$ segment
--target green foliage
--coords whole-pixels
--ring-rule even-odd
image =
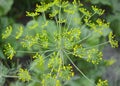
[[[104,17],[103,15],[102,17],[106,18],[106,20],[110,22],[110,28],[113,32],[115,34],[115,38],[114,35],[113,35],[112,34],[112,31],[111,34],[112,35],[113,37],[111,38],[115,39],[120,40],[120,15],[119,17],[120,13],[120,0],[89,0],[91,3],[92,4],[99,6],[102,8],[105,8],[106,9]],[[117,77],[118,78],[114,79],[113,78],[110,80],[108,80],[110,86],[114,86],[112,85],[117,86],[120,84],[118,83],[120,79]],[[116,58],[117,60],[115,64],[117,65],[111,67],[111,70],[114,71],[115,75],[120,76],[116,74],[118,73],[117,72],[120,70],[116,69],[118,70],[114,69],[118,67],[115,67],[119,65],[119,61],[118,58]],[[111,40],[111,43],[114,44],[112,47],[115,47],[113,46],[117,44],[118,44],[118,43],[114,41],[113,43],[111,39],[109,41]],[[106,73],[111,75],[111,73],[110,72]],[[118,49],[117,51],[119,52]],[[110,77],[108,78],[110,79]],[[110,37],[110,34],[109,35]]]
[[[9,70],[1,63],[0,64],[0,77],[1,81],[0,79],[0,85],[2,85],[3,86],[5,82],[5,77],[7,74]]]
[[[119,8],[120,3],[119,0],[91,0],[91,3],[96,4],[108,5],[108,6],[112,7],[112,10],[113,12],[120,11],[120,6]]]
[[[107,5],[111,5],[111,0],[92,0],[90,1],[94,4],[98,4],[99,3]]]
[[[119,38],[120,34],[119,36],[120,32],[120,25],[119,27],[120,23],[120,16],[119,18],[120,12],[120,5],[119,7],[120,3],[119,0],[91,0],[90,2],[93,4],[97,4],[101,7],[103,7],[107,9],[106,12],[107,15],[105,15],[106,19],[110,22],[111,22],[110,27],[113,31],[117,37],[118,40]]]
[[[110,26],[113,31],[117,37],[117,39],[119,39],[120,33],[120,16],[119,18],[120,13],[115,13],[115,15],[109,15],[108,17],[108,21],[112,22],[111,23],[111,25]]]
[[[94,15],[101,16],[104,12],[104,10],[100,9],[95,6],[91,6],[91,10],[86,9],[82,3],[78,2],[75,0],[71,3],[67,1],[62,2],[61,0],[55,0],[53,1],[48,3],[40,2],[42,3],[36,5],[34,12],[26,12],[26,15],[33,18],[33,20],[29,21],[25,27],[16,24],[7,28],[2,34],[2,39],[3,41],[4,39],[7,44],[4,48],[3,46],[4,52],[4,53],[8,59],[13,59],[13,55],[15,59],[15,57],[17,53],[29,53],[28,55],[30,56],[31,60],[27,68],[20,68],[16,74],[15,72],[16,78],[24,82],[15,82],[17,83],[29,86],[62,86],[69,85],[69,83],[67,83],[75,77],[75,71],[78,71],[83,77],[92,86],[96,85],[95,80],[99,75],[96,74],[95,77],[90,76],[90,80],[77,65],[74,61],[77,57],[77,60],[82,60],[81,63],[83,62],[82,67],[86,68],[85,67],[84,65],[93,66],[91,67],[96,66],[97,67],[102,65],[103,67],[104,62],[103,55],[99,47],[109,43],[114,47],[118,47],[118,43],[114,38],[113,34],[111,34],[109,28],[109,23],[107,23],[103,20],[99,18],[92,20],[93,17],[97,17]],[[102,41],[102,43],[100,39],[102,36],[104,40],[107,37],[109,33],[110,33],[109,37],[109,41]],[[100,81],[98,82],[98,86],[102,86],[101,84],[107,83],[105,82]],[[87,84],[81,80],[83,82],[83,86]],[[11,38],[16,41],[13,42],[10,38]],[[106,33],[103,31],[107,31]]]
[[[0,16],[7,14],[8,11],[10,10],[13,3],[13,0],[0,0]]]

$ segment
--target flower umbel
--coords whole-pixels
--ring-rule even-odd
[[[11,35],[12,31],[12,26],[8,26],[5,31],[6,32],[2,33],[2,39],[6,39],[7,38]]]
[[[108,81],[106,80],[102,81],[100,78],[97,84],[97,86],[108,86]]]
[[[105,10],[100,9],[95,6],[92,6],[92,10],[99,15],[102,15],[103,14]]]
[[[19,39],[22,35],[23,31],[23,27],[21,25],[18,30],[18,32],[16,32],[16,39]]]
[[[40,15],[36,12],[27,12],[26,10],[26,16],[34,17],[38,15]]]
[[[113,38],[115,38],[115,34],[114,36],[112,32],[110,32],[109,35],[109,41],[112,47],[114,48],[118,47],[118,41]]]
[[[11,60],[15,54],[16,52],[12,46],[11,47],[10,43],[9,43],[5,45],[5,49],[3,50],[8,59],[10,59]]]
[[[21,43],[23,47],[29,48],[36,44],[38,42],[39,36],[37,33],[35,36],[28,36],[27,34]]]
[[[99,10],[96,6],[92,6],[91,10],[89,10],[82,5],[80,5],[81,3],[76,0],[73,1],[73,3],[68,3],[68,1],[56,0],[52,0],[54,1],[49,3],[41,2],[40,1],[40,5],[37,4],[35,9],[34,12],[26,12],[28,16],[33,17],[32,21],[28,22],[26,30],[23,31],[23,27],[21,26],[18,31],[15,35],[15,40],[22,45],[22,48],[26,49],[23,51],[17,51],[15,52],[14,48],[8,43],[5,47],[5,51],[4,49],[5,55],[9,58],[7,59],[12,59],[15,53],[18,52],[29,53],[29,54],[31,58],[31,54],[35,54],[32,58],[31,63],[30,61],[29,71],[25,69],[20,68],[17,75],[20,80],[24,82],[26,81],[30,81],[31,80],[31,76],[32,75],[34,79],[29,83],[35,84],[31,86],[36,86],[36,83],[40,85],[41,86],[62,86],[75,75],[74,74],[72,67],[76,68],[77,71],[92,84],[91,86],[97,85],[87,77],[81,70],[82,68],[76,66],[80,64],[76,64],[75,65],[74,61],[78,61],[80,60],[73,60],[76,59],[82,59],[79,61],[83,61],[84,59],[84,64],[88,63],[92,63],[91,67],[93,65],[100,66],[96,64],[99,64],[103,59],[103,55],[101,51],[100,53],[100,46],[107,44],[109,42],[101,43],[101,39],[104,41],[103,39],[108,35],[109,31],[106,34],[106,30],[109,29],[109,23],[107,23],[103,20],[95,17],[100,16],[104,13],[104,10],[100,9]],[[118,47],[118,42],[113,38],[115,37],[111,32],[109,35],[109,41],[112,47]],[[10,25],[2,35],[2,39],[6,39],[11,34],[12,28]],[[97,86],[107,86],[107,81],[105,81],[99,80]],[[71,65],[69,65],[68,61],[69,61]],[[40,17],[36,17],[34,16],[39,16]],[[30,75],[29,72],[30,71],[31,75]],[[96,16],[94,15],[99,14]],[[29,84],[28,82],[26,85]],[[22,33],[24,32],[25,34]]]
[[[23,70],[25,69],[20,68],[18,74],[19,79],[23,81],[23,82],[28,81],[32,80],[31,79],[31,77],[27,69]]]
[[[60,75],[63,80],[70,80],[70,78],[74,76],[74,73],[72,69],[72,65],[71,67],[70,64],[67,66],[63,66],[61,70]]]

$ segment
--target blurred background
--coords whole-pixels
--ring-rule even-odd
[[[22,25],[26,25],[31,19],[30,17],[26,17],[26,11],[33,11],[37,2],[38,4],[40,1],[44,1],[48,2],[51,0],[0,0],[0,35],[2,31],[2,30],[8,26],[11,25],[18,25],[18,24]],[[114,33],[116,35],[116,39],[120,42],[120,0],[81,0],[82,3],[85,4],[86,8],[89,8],[89,6],[94,5],[95,5],[100,8],[105,9],[105,14],[102,16],[100,16],[106,20],[106,21],[110,22],[110,28]],[[111,48],[110,45],[106,45],[104,49],[103,50],[104,58],[106,59],[110,59],[116,61],[110,66],[105,68],[104,70],[104,74],[102,74],[102,77],[108,80],[110,86],[120,86],[120,48]],[[0,50],[0,59],[4,59],[5,58],[3,54],[1,48]],[[0,37],[0,47],[2,47],[3,43],[4,43]],[[73,0],[69,0],[70,2]],[[99,70],[100,72],[102,71],[100,70]]]

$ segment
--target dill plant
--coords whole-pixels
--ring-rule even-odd
[[[109,23],[108,23],[103,20],[99,18],[98,18],[94,21],[92,21],[92,17],[96,16],[94,15],[101,16],[104,12],[104,10],[100,9],[95,6],[91,6],[91,11],[87,10],[82,3],[78,2],[75,0],[71,3],[67,1],[55,0],[49,3],[41,2],[40,5],[36,3],[36,7],[34,12],[26,12],[26,15],[31,17],[34,19],[27,24],[25,29],[21,26],[18,31],[14,37],[17,41],[18,40],[21,45],[24,49],[23,51],[16,50],[12,47],[10,43],[6,44],[5,45],[4,52],[7,58],[11,60],[15,57],[12,57],[17,53],[30,53],[31,58],[33,59],[30,64],[30,66],[26,69],[21,68],[19,69],[17,74],[16,75],[21,81],[26,82],[27,86],[61,86],[65,85],[66,81],[70,80],[73,76],[74,78],[74,73],[73,68],[74,68],[86,79],[94,86],[94,85],[99,86],[108,86],[107,81],[104,81],[100,80],[97,84],[89,79],[79,68],[74,62],[72,58],[84,59],[86,62],[91,63],[97,66],[100,62],[104,61],[102,52],[99,50],[99,46],[101,46],[110,43],[113,48],[118,47],[118,43],[114,38],[113,34],[109,30]],[[7,39],[10,35],[12,31],[12,27],[10,25],[8,28],[7,26],[5,33],[2,34],[2,39]],[[109,33],[109,39],[107,42],[103,42],[103,43],[99,42],[100,37],[106,37]],[[96,43],[92,43],[92,45],[89,45],[86,43],[92,40],[90,38],[94,37],[94,35],[96,36],[94,40],[98,40],[98,42]],[[40,16],[38,21],[36,17]],[[77,17],[74,16],[76,15]],[[69,60],[69,65],[68,63]]]

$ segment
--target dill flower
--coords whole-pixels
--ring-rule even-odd
[[[70,78],[74,76],[74,73],[72,69],[72,66],[70,64],[67,66],[63,66],[60,73],[60,77],[64,80],[70,80]]]
[[[118,47],[118,41],[113,38],[115,38],[115,34],[114,36],[112,32],[110,32],[109,35],[109,41],[112,47],[114,48]]]
[[[2,33],[2,39],[6,39],[7,38],[11,35],[12,31],[12,26],[8,26],[5,31],[6,32]]]
[[[95,6],[92,6],[92,10],[99,15],[102,15],[103,14],[105,10],[100,9]]]
[[[26,35],[25,38],[24,37],[21,43],[23,47],[29,48],[36,44],[38,42],[39,36],[37,33],[35,36],[30,36]]]
[[[40,14],[36,12],[30,12],[26,11],[26,16],[34,17],[38,15]]]
[[[16,52],[12,46],[11,47],[10,43],[9,43],[5,45],[5,49],[3,50],[8,59],[12,60],[12,59]]]
[[[108,81],[106,80],[102,81],[100,78],[97,84],[97,86],[108,86]]]
[[[18,32],[16,32],[16,39],[19,39],[22,35],[23,31],[23,27],[21,25],[18,30]]]
[[[20,68],[18,74],[18,78],[24,82],[26,81],[30,81],[31,79],[31,77],[27,69],[23,70],[25,69]]]
[[[21,42],[22,46],[23,47],[34,51],[34,52],[33,53],[37,52],[36,53],[33,57],[33,59],[30,65],[30,71],[40,76],[34,77],[39,81],[41,81],[40,85],[45,86],[61,86],[62,82],[69,80],[74,76],[74,73],[71,65],[65,66],[67,64],[67,60],[65,59],[68,59],[75,68],[86,78],[90,81],[71,59],[71,57],[79,57],[79,59],[83,59],[87,62],[89,62],[95,65],[95,64],[99,64],[103,59],[102,58],[103,54],[98,49],[99,43],[97,46],[96,44],[91,48],[88,48],[87,42],[91,36],[91,34],[98,33],[100,34],[96,35],[95,35],[98,41],[100,39],[99,38],[103,36],[103,30],[108,27],[109,24],[98,18],[95,22],[90,19],[96,14],[101,15],[105,12],[103,11],[105,10],[99,9],[95,6],[92,6],[92,11],[85,8],[84,8],[82,4],[78,6],[77,0],[74,0],[73,3],[69,4],[68,1],[62,2],[62,0],[54,0],[53,2],[47,3],[41,2],[39,6],[37,3],[36,7],[35,12],[26,12],[27,16],[35,17],[36,16],[40,14],[42,14],[40,18],[41,18],[40,22],[36,20],[30,21],[27,25],[29,30],[23,37]],[[18,78],[23,82],[32,80],[31,79],[31,75],[30,75],[28,70],[20,68],[18,74]],[[12,59],[15,53],[16,53],[9,43],[6,46],[4,51],[6,55],[7,55],[9,59]],[[113,48],[114,47],[118,46],[118,43],[115,39],[114,41],[114,37],[112,33],[111,32],[109,35],[109,41]],[[6,39],[11,34],[12,28],[13,27],[8,27],[4,34],[2,36],[3,39]],[[23,30],[22,26],[21,28],[20,26],[19,31],[20,33],[16,32],[16,39],[18,39],[22,36]],[[105,86],[107,86],[107,82],[108,81],[103,81],[99,80],[97,86],[104,86],[103,84],[106,84]],[[48,14],[50,18],[54,18],[54,20],[46,19],[49,17],[44,13],[48,13]],[[32,34],[28,32],[33,30],[33,34]],[[37,50],[35,47],[35,52],[34,49],[35,46],[38,46]],[[49,10],[49,12],[45,11]],[[96,39],[92,39],[92,41],[94,40]],[[54,22],[53,24],[51,23]]]

